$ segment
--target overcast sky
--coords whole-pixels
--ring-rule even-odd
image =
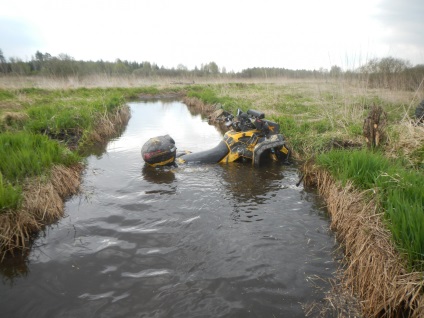
[[[78,60],[104,60],[113,61],[117,59],[142,62],[147,61],[169,68],[182,64],[190,69],[213,61],[228,71],[238,71],[251,67],[282,67],[292,69],[310,69],[329,68],[334,64],[346,69],[355,68],[371,59],[391,56],[407,60],[414,64],[424,64],[424,0],[238,0],[30,0],[0,0],[0,48],[6,58],[17,57],[29,61],[37,50],[56,56],[62,52]]]

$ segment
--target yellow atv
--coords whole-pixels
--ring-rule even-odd
[[[279,124],[265,119],[265,114],[254,110],[249,110],[245,113],[238,109],[236,117],[224,112],[225,125],[231,130],[226,132],[222,141],[215,147],[211,149],[194,153],[187,153],[177,154],[174,140],[168,135],[151,138],[144,144],[141,150],[142,156],[144,160],[148,165],[155,166],[160,166],[172,164],[178,164],[195,163],[199,164],[220,163],[228,163],[240,160],[250,160],[254,166],[258,166],[264,162],[271,160],[288,163],[290,152],[285,143],[284,137],[279,132]]]

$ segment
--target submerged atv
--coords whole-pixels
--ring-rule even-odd
[[[173,164],[198,163],[202,164],[219,163],[227,163],[242,160],[250,160],[254,166],[258,166],[265,161],[271,160],[288,163],[290,151],[286,146],[284,138],[279,131],[279,124],[265,119],[265,114],[254,110],[249,110],[245,113],[238,109],[236,117],[224,112],[225,126],[230,130],[226,132],[221,142],[215,147],[211,149],[194,153],[177,153],[174,140],[168,135],[155,137],[148,140],[143,146],[141,150],[142,157],[147,164],[153,166],[161,166]]]

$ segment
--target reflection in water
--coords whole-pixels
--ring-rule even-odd
[[[250,163],[238,163],[222,166],[221,181],[222,185],[229,189],[226,193],[226,199],[231,202],[234,208],[231,219],[244,222],[262,221],[264,209],[275,206],[284,209],[284,202],[288,199],[290,199],[291,191],[298,193],[301,188],[296,187],[293,183],[298,177],[295,169],[284,167],[277,163],[273,162],[268,165],[255,168],[252,168]]]
[[[179,150],[186,150],[195,151],[208,149],[211,144],[216,145],[221,138],[215,127],[208,125],[202,121],[200,115],[192,116],[185,105],[180,102],[169,102],[149,103],[139,103],[139,107],[132,107],[130,124],[126,127],[125,138],[120,138],[108,144],[107,152],[123,152],[136,151],[139,156],[141,147],[151,137],[169,134],[174,139]]]
[[[27,256],[28,258],[28,253],[22,254],[18,253],[13,256],[8,255],[3,259],[0,265],[0,274],[2,277],[4,283],[9,282],[12,286],[14,278],[19,277],[24,277],[29,274],[28,261]]]
[[[178,102],[167,102],[131,103],[132,115],[129,125],[121,137],[109,143],[104,154],[98,157],[89,156],[83,184],[83,195],[70,199],[66,204],[67,216],[40,236],[28,257],[1,269],[0,303],[4,317],[273,317],[305,317],[301,304],[321,299],[322,293],[317,293],[308,282],[308,276],[330,277],[335,265],[331,255],[334,248],[332,239],[327,233],[328,222],[316,205],[316,196],[295,185],[298,179],[296,168],[276,165],[255,168],[243,163],[153,168],[144,166],[139,149],[152,136],[168,134],[174,138],[180,150],[201,151],[213,147],[222,139],[222,135],[198,116],[192,116],[184,105]],[[11,284],[4,279],[19,274]]]
[[[228,188],[231,194],[242,202],[248,199],[256,202],[260,205],[275,188],[279,188],[281,181],[284,177],[283,171],[281,165],[277,163],[272,163],[269,165],[255,168],[254,169],[250,163],[237,163],[230,165],[223,165],[221,177],[222,177],[222,184]]]
[[[144,179],[145,180],[152,183],[163,184],[161,183],[169,184],[175,181],[175,167],[163,167],[157,168],[149,166],[145,164],[142,169],[142,175]]]
[[[161,187],[157,187],[153,186],[153,189],[145,191],[145,194],[176,194],[177,187],[175,183],[174,184],[175,178],[175,171],[176,167],[172,166],[167,166],[158,168],[149,166],[147,164],[143,164],[142,173],[143,179],[153,185],[171,185],[169,186]]]

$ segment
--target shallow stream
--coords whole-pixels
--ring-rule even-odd
[[[222,134],[197,115],[192,115],[183,103],[176,101],[150,101],[130,104],[132,117],[122,136],[110,142],[103,154],[88,157],[86,172],[83,177],[82,194],[74,197],[66,203],[66,216],[37,239],[22,268],[1,268],[2,281],[0,285],[0,305],[2,317],[288,317],[305,317],[304,306],[323,297],[322,289],[328,287],[313,278],[318,277],[331,278],[336,266],[333,253],[335,247],[334,239],[328,229],[328,220],[316,194],[296,185],[299,177],[296,167],[272,164],[257,169],[246,163],[218,165],[181,166],[177,168],[152,169],[144,167],[139,149],[150,137],[167,134],[173,137],[179,150],[199,151],[213,147],[221,140]]]

